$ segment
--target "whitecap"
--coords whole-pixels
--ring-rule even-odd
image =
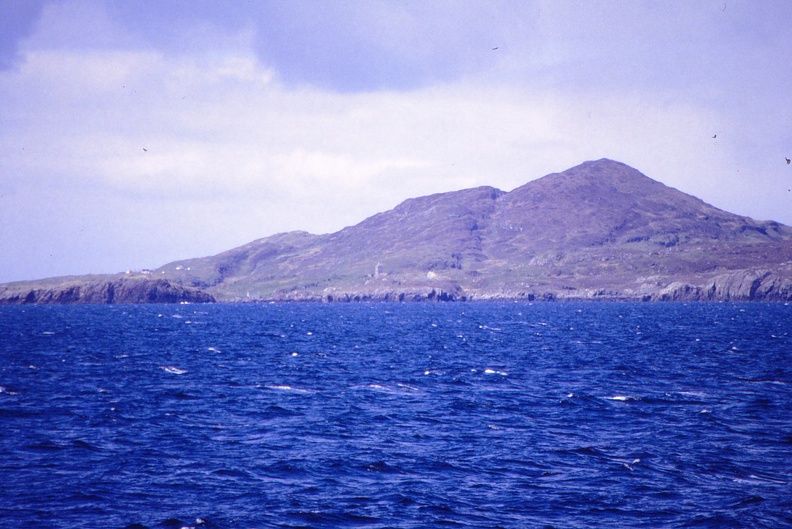
[[[774,477],[766,476],[759,476],[752,474],[748,477],[755,480],[760,482],[780,484],[786,484],[789,482]]]
[[[399,389],[379,384],[373,383],[375,384],[368,384],[365,388],[376,392],[389,394],[394,395],[403,395],[407,393],[403,390]]]
[[[268,385],[264,387],[266,387],[269,389],[280,391],[287,391],[299,393],[309,393],[310,391],[305,389],[295,388],[291,386],[287,385]]]
[[[607,399],[617,401],[625,402],[637,400],[634,398],[629,396],[619,395],[618,395],[610,397],[606,397]]]
[[[211,346],[206,349],[209,351],[218,353],[222,352],[220,350],[214,347]]]
[[[493,374],[497,374],[503,376],[507,376],[508,374],[507,372],[503,371],[495,370],[490,368],[486,368],[484,371],[485,374],[489,374],[489,375]]]
[[[735,478],[732,480],[739,483],[756,484],[778,484],[785,485],[789,483],[789,482],[773,477],[767,476],[758,476],[754,474],[750,474],[747,478]]]
[[[187,370],[183,369],[173,366],[160,366],[160,368],[169,373],[181,375],[187,373]]]
[[[417,388],[408,384],[396,383],[396,387],[376,383],[372,383],[361,387],[364,389],[395,395],[407,395],[411,393],[421,391]],[[355,386],[359,388],[362,386]]]

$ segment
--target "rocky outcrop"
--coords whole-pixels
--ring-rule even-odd
[[[652,300],[667,301],[765,301],[787,302],[792,301],[792,277],[782,277],[776,272],[765,270],[748,270],[719,275],[704,284],[691,284],[683,282],[673,282],[652,296]]]
[[[199,290],[175,284],[165,279],[116,277],[111,279],[73,279],[44,286],[22,283],[7,285],[0,292],[0,304],[131,304],[154,303],[178,303],[182,302],[203,303],[216,301],[211,295]]]
[[[340,291],[328,289],[318,300],[326,302],[437,302],[468,301],[467,297],[460,286],[454,286],[447,290],[441,288],[423,287],[400,290],[381,289],[366,291]]]

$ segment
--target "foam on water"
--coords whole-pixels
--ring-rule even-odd
[[[614,395],[616,396],[606,397],[606,399],[607,399],[615,401],[626,402],[636,401],[637,399],[633,397],[629,396],[621,395]]]
[[[783,305],[690,304],[483,304],[263,304],[178,307],[0,307],[0,335],[16,338],[0,341],[0,527],[110,528],[327,528],[394,527],[527,528],[746,527],[766,529],[789,525],[792,433],[792,311]]]
[[[310,393],[311,391],[307,389],[300,388],[296,388],[289,385],[281,384],[274,385],[269,385],[265,386],[266,388],[277,391],[282,391],[300,393]]]
[[[187,373],[187,369],[182,369],[175,366],[160,366],[160,368],[169,373],[175,374],[179,375]]]

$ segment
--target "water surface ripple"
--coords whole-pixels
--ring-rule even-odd
[[[419,528],[443,526],[477,528],[648,528],[791,527],[792,519],[792,306],[775,304],[319,304],[0,307],[0,528]]]

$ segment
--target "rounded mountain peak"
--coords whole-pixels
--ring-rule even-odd
[[[497,225],[530,242],[529,246],[599,244],[620,239],[647,237],[659,234],[683,234],[687,238],[707,238],[714,235],[700,233],[703,219],[716,219],[724,226],[729,223],[728,231],[733,231],[731,224],[745,222],[742,218],[717,209],[692,196],[667,186],[646,176],[628,165],[608,159],[588,161],[559,173],[550,174],[521,186],[502,197],[503,206],[499,212]]]

